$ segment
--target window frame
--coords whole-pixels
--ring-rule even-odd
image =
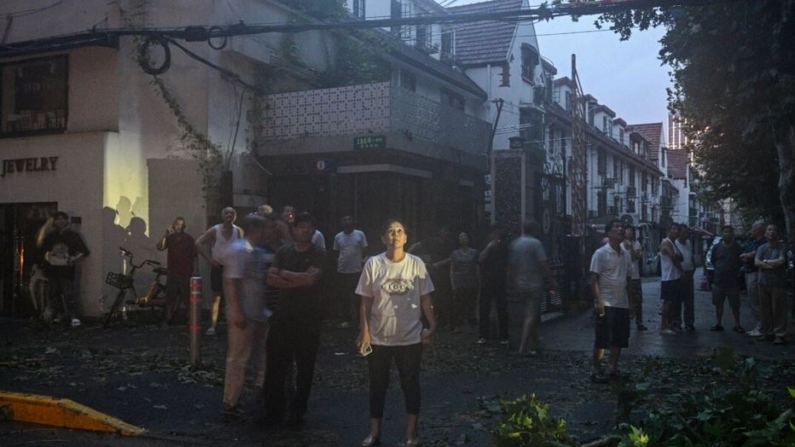
[[[0,63],[0,120],[3,119],[5,112],[2,105],[5,103],[4,90],[5,79],[3,75],[7,67],[19,66],[21,68],[26,65],[53,63],[55,61],[62,61],[64,70],[63,79],[63,125],[55,127],[47,127],[35,129],[26,129],[3,131],[3,126],[5,123],[0,122],[0,138],[9,138],[40,135],[62,134],[67,131],[69,120],[69,71],[70,67],[68,54],[61,54],[51,56],[31,58]],[[14,110],[7,111],[9,115],[17,111],[15,94],[12,90],[11,94],[14,95]],[[54,112],[60,108],[57,108],[52,111]]]

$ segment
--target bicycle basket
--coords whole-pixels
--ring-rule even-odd
[[[124,274],[119,273],[109,272],[106,277],[105,282],[110,285],[117,288],[122,289],[127,289],[132,288],[133,282],[131,278]]]

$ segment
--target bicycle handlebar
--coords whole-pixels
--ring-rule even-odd
[[[145,265],[161,266],[160,262],[153,260],[145,260],[137,265],[133,262],[134,256],[132,252],[122,247],[119,247],[123,255],[130,259],[130,265],[134,268],[132,269],[137,269],[142,267]]]

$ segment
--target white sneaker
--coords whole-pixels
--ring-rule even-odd
[[[212,336],[216,335],[216,331],[214,327],[210,327],[206,332],[206,335],[211,336]]]
[[[80,320],[76,318],[72,318],[71,321],[71,326],[73,327],[77,327],[81,325],[81,320]]]
[[[755,330],[748,331],[746,334],[751,337],[758,337],[762,335],[762,333],[757,329],[753,329]]]

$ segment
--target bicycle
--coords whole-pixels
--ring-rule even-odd
[[[167,270],[161,267],[158,261],[146,260],[137,265],[134,262],[134,254],[119,246],[123,256],[129,259],[130,270],[126,273],[109,272],[106,277],[105,282],[119,290],[109,310],[104,319],[104,326],[109,327],[122,313],[122,318],[126,320],[126,310],[125,306],[130,305],[151,309],[153,314],[158,321],[165,321],[166,307],[166,290],[161,278],[167,275]],[[146,265],[152,266],[152,272],[156,275],[145,296],[140,298],[134,286],[135,271]],[[128,292],[132,295],[132,299],[124,300]]]

